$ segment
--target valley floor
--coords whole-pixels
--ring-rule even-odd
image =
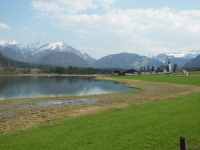
[[[55,138],[61,138],[60,140],[64,137],[69,140],[59,144],[60,148],[56,149],[61,149],[67,145],[71,145],[71,149],[94,149],[112,149],[111,147],[115,144],[114,149],[130,149],[134,148],[147,149],[169,149],[176,149],[179,145],[179,138],[184,132],[184,130],[189,130],[186,132],[190,137],[189,141],[193,139],[196,142],[191,142],[190,146],[194,146],[200,143],[200,136],[199,127],[195,126],[200,122],[194,120],[200,120],[199,115],[199,99],[200,83],[192,84],[189,82],[195,80],[199,83],[199,79],[188,77],[188,85],[185,80],[182,86],[177,79],[181,77],[140,76],[136,77],[98,77],[95,79],[104,80],[112,80],[116,82],[124,82],[126,86],[140,89],[140,91],[124,93],[84,96],[72,97],[45,98],[10,100],[0,101],[0,105],[15,105],[15,107],[0,108],[0,112],[7,111],[14,112],[14,115],[6,115],[0,116],[0,145],[6,147],[6,145],[12,147],[18,143],[13,144],[5,143],[22,136],[26,137],[26,134],[33,134],[35,138],[42,135],[43,139],[46,133],[47,134],[57,135],[48,141],[43,140],[44,144],[36,140],[34,144],[30,142],[23,147],[19,146],[21,150],[31,146],[37,149],[46,149],[54,149],[48,146],[49,142]],[[79,98],[99,99],[100,104],[68,106],[64,105],[55,107],[37,108],[33,107],[22,108],[16,107],[23,103],[25,104],[31,101],[62,100],[71,99],[81,99]],[[77,139],[80,140],[77,146],[68,138],[72,138],[75,143]],[[102,131],[105,136],[104,145],[100,139],[104,138]],[[82,125],[85,129],[83,133],[78,133],[82,131]],[[65,127],[67,132],[64,136],[61,131],[65,132]],[[168,140],[169,145],[162,144]],[[59,130],[60,135],[53,132]],[[172,83],[168,82],[169,79],[173,79]],[[195,101],[188,102],[188,98]],[[184,119],[187,123],[190,122],[190,125],[185,124]],[[157,78],[158,82],[154,82],[155,78]],[[156,109],[152,109],[155,103]],[[21,144],[25,142],[17,140]],[[178,134],[177,128],[181,130]],[[108,125],[109,117],[111,122]],[[176,120],[180,117],[180,122]],[[143,130],[148,130],[144,134]],[[172,134],[172,138],[170,140],[170,134]],[[136,140],[138,144],[137,144],[132,140]],[[94,119],[99,117],[101,120]],[[178,125],[183,125],[183,128],[182,128]],[[36,131],[37,135],[32,133]],[[160,112],[162,116],[158,116]],[[88,124],[88,120],[92,122]],[[101,123],[101,127],[97,126]],[[169,128],[161,128],[169,126]],[[165,141],[161,141],[163,137]],[[181,112],[184,112],[182,117]],[[145,136],[147,139],[143,140]],[[119,119],[117,115],[120,115]],[[98,148],[95,146],[101,146]],[[49,130],[51,127],[52,131]],[[172,118],[172,120],[167,119]],[[120,145],[116,143],[121,143]]]

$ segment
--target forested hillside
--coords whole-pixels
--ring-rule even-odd
[[[0,53],[0,65],[1,71],[0,69],[0,74],[8,74],[13,73],[11,74],[20,73],[32,73],[31,69],[38,69],[40,70],[39,73],[48,73],[67,74],[110,74],[115,70],[123,70],[119,68],[98,68],[86,67],[88,68],[80,67],[72,67],[74,66],[65,67],[49,65],[41,64],[37,64],[25,62],[16,61],[11,59],[4,56]],[[19,70],[17,72],[17,68],[22,68]]]

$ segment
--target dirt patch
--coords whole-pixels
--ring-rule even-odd
[[[167,98],[176,96],[181,95],[191,94],[200,91],[200,87],[194,86],[180,85],[161,83],[145,82],[136,80],[116,79],[112,79],[108,77],[98,77],[95,79],[104,80],[112,80],[116,82],[124,82],[126,86],[131,87],[138,88],[141,90],[127,93],[120,93],[108,94],[85,96],[62,97],[56,98],[42,98],[10,100],[0,101],[1,108],[0,106],[0,112],[5,112],[3,111],[10,112],[5,114],[0,114],[0,132],[6,133],[12,131],[17,130],[21,130],[26,129],[31,127],[35,127],[45,122],[50,122],[54,120],[73,117],[82,115],[89,114],[109,109],[117,109],[115,110],[121,109],[125,106],[132,105],[134,106],[140,103],[150,102]],[[53,107],[28,107],[24,108],[20,107],[17,107],[17,105],[21,105],[27,103],[31,101],[45,101],[48,99],[54,100],[56,99],[61,101],[68,99],[80,99],[82,98],[95,99],[99,99],[99,103],[90,105],[61,105]],[[8,104],[11,105],[15,105],[15,107],[2,107]]]

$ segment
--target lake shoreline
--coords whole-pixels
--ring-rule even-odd
[[[140,89],[140,91],[136,91],[127,93],[122,93],[102,94],[98,95],[78,96],[57,97],[53,97],[22,99],[18,99],[6,100],[0,101],[0,104],[8,104],[19,105],[22,103],[26,103],[32,101],[36,101],[38,102],[50,100],[61,100],[59,101],[70,99],[70,100],[74,99],[74,100],[83,98],[94,99],[99,99],[99,104],[83,105],[62,105],[54,107],[49,107],[41,108],[37,107],[23,108],[7,108],[16,113],[12,116],[6,115],[0,117],[0,132],[4,132],[4,133],[16,130],[21,130],[26,129],[31,127],[35,127],[42,123],[46,122],[50,122],[59,119],[69,118],[86,114],[97,113],[95,112],[103,111],[109,109],[119,109],[126,106],[155,101],[171,97],[175,97],[175,96],[191,94],[199,91],[200,88],[195,86],[182,85],[162,83],[146,82],[141,81],[137,80],[119,79],[115,79],[107,77],[98,77],[94,80],[110,80],[116,82],[122,82],[125,86]],[[8,117],[7,121],[4,117]]]
[[[78,77],[76,76],[85,77],[97,77],[101,76],[99,77],[106,76],[111,76],[109,75],[85,75],[71,74],[15,74],[11,75],[0,75],[1,76],[45,76],[49,77],[53,76],[51,77],[56,76],[62,77],[63,75],[63,77],[66,76],[71,76],[74,77],[72,76]]]

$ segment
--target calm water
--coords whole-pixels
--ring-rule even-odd
[[[123,83],[117,83],[112,81],[94,80],[90,77],[25,77],[21,76],[23,77],[0,77],[0,100],[11,99],[25,98],[46,97],[51,97],[72,96],[90,95],[99,94],[117,93],[121,92],[129,92],[139,90],[137,89],[125,87]]]

